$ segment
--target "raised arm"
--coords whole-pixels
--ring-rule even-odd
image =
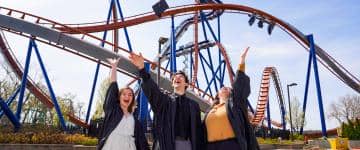
[[[117,66],[119,62],[120,58],[120,57],[116,59],[112,59],[108,58],[107,60],[110,65],[111,65],[110,80],[111,84],[112,82],[116,82],[117,78]]]
[[[150,74],[145,71],[144,64],[144,59],[141,53],[138,55],[131,53],[129,57],[130,61],[139,69],[139,76],[141,77],[142,81],[141,86],[144,93],[148,99],[153,111],[156,113],[158,113],[161,109],[162,107],[168,103],[169,96],[163,93],[158,86],[150,76]]]
[[[249,77],[245,74],[245,59],[249,48],[248,48],[241,54],[240,58],[240,62],[238,68],[236,72],[235,80],[232,86],[233,88],[233,92],[232,90],[233,95],[233,99],[235,106],[239,107],[241,106],[247,108],[246,105],[246,100],[250,93],[250,81]]]
[[[118,86],[116,81],[117,79],[117,66],[120,58],[116,59],[107,59],[110,65],[111,65],[110,78],[110,85],[106,93],[105,100],[103,107],[105,113],[112,109],[117,107],[119,106],[118,104],[119,94],[118,96],[119,91]]]

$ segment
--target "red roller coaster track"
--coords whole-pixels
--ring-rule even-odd
[[[274,82],[274,85],[278,98],[280,110],[282,109],[281,107],[285,108],[284,107],[284,100],[279,76],[277,71],[275,67],[266,67],[263,72],[261,81],[260,86],[259,95],[256,108],[256,111],[251,121],[254,125],[259,125],[259,124],[265,117],[265,112],[267,104],[268,104],[269,98],[270,79],[272,78]],[[283,126],[281,124],[274,121],[271,121],[271,123],[279,127]]]
[[[160,19],[155,15],[152,12],[126,18],[126,20],[122,22],[116,22],[106,25],[102,24],[102,25],[87,26],[73,27],[68,26],[50,20],[12,9],[1,7],[0,8],[8,11],[7,15],[14,16],[13,13],[20,14],[20,19],[35,18],[36,22],[35,23],[43,26],[47,26],[53,29],[57,29],[65,33],[82,34],[82,38],[89,37],[98,41],[102,41],[106,44],[126,52],[130,52],[129,51],[110,42],[104,41],[90,34],[92,32],[98,32],[106,30],[112,30],[144,23]],[[301,33],[288,24],[277,18],[260,10],[259,10],[245,6],[233,4],[204,4],[190,5],[175,7],[170,9],[162,14],[164,17],[192,12],[196,12],[204,10],[235,10],[252,14],[256,14],[260,15],[269,21],[273,22],[286,32],[303,46],[308,48],[308,42]],[[357,78],[352,75],[322,49],[317,48],[321,50],[322,58],[326,57],[326,60],[319,60],[324,66],[342,81],[350,86],[350,87],[359,92],[360,88],[359,84],[353,84],[353,82],[360,82]],[[38,41],[64,50],[71,53],[85,58],[95,62],[99,61],[95,58],[91,57],[55,43],[49,42],[47,40],[33,37]],[[32,93],[36,95],[47,107],[52,108],[53,105],[48,96],[39,90],[28,81],[28,87]],[[260,91],[257,109],[258,115],[257,113],[252,121],[258,123],[265,116],[260,112],[264,111],[263,100],[263,97],[267,95],[263,93],[267,87],[264,85]],[[18,65],[15,60],[9,60],[11,66],[20,78],[22,75],[22,69]],[[8,59],[12,59],[11,53],[6,52],[7,47],[5,42],[0,42],[3,52]],[[27,37],[31,37],[31,35],[5,28],[6,31]],[[222,54],[226,57],[225,50],[221,44],[217,43],[218,47],[222,50]],[[134,78],[137,78],[121,70],[119,71]],[[226,62],[229,71],[230,62]],[[232,80],[232,74],[229,72],[230,80]],[[70,120],[76,120],[75,117],[70,117]],[[145,60],[155,65],[157,65],[147,59]],[[106,63],[100,62],[102,64],[108,66]],[[342,74],[336,74],[340,70]],[[266,84],[267,80],[264,80],[263,84]],[[204,92],[200,89],[196,90],[200,92]],[[334,67],[338,67],[335,69],[328,69]],[[162,70],[166,71],[163,67]],[[77,119],[77,121],[81,121]]]
[[[0,47],[1,51],[5,57],[8,62],[8,63],[10,66],[14,71],[18,78],[21,79],[23,75],[23,70],[21,66],[18,62],[15,57],[12,53],[6,41],[3,37],[3,35],[0,35]],[[29,77],[27,77],[27,80],[26,85],[28,90],[32,93],[47,107],[51,109],[55,106],[54,105],[50,98],[48,94],[43,91],[38,87],[36,85],[33,80]],[[66,114],[69,118],[69,120],[75,124],[76,124],[85,128],[88,128],[89,126],[88,124],[81,120],[77,117],[72,114],[68,113],[70,114]]]
[[[195,5],[189,5],[174,7],[162,13],[162,18],[180,14],[208,10],[233,10],[250,14],[256,14],[260,15],[264,19],[274,23],[287,33],[293,38],[307,50],[309,49],[309,44],[307,40],[303,34],[295,28],[289,24],[263,11],[249,7],[241,5],[233,4],[200,4]],[[93,32],[97,32],[122,28],[136,25],[160,19],[154,13],[150,12],[139,15],[128,17],[125,21],[116,23],[106,24],[89,25],[85,26],[80,24],[74,25],[73,29],[61,27],[54,27],[66,33],[78,34],[80,31],[89,33]],[[321,48],[316,45],[316,51],[317,57],[320,57],[319,62],[340,80],[359,93],[360,93],[360,80],[353,75],[347,70],[338,62]]]

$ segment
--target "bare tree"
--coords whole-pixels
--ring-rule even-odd
[[[104,115],[103,105],[105,98],[107,90],[110,84],[110,82],[109,78],[107,78],[103,80],[100,86],[100,90],[99,88],[98,93],[95,112],[92,118],[93,119],[97,119],[103,117]]]
[[[290,108],[291,114],[293,131],[295,132],[299,132],[302,125],[304,123],[303,127],[304,126],[306,125],[306,122],[304,118],[304,112],[303,114],[302,109],[299,101],[297,97],[293,97],[292,101],[291,99],[291,104]],[[286,118],[289,123],[290,123],[290,117],[288,112]]]
[[[17,80],[16,76],[9,67],[4,64],[1,64],[0,81],[0,97],[4,99],[8,98],[15,92],[19,85],[18,78]]]
[[[6,65],[6,63],[1,63],[0,70],[0,97],[4,100],[6,100],[15,92],[19,85],[18,80],[16,77],[16,76],[9,67],[9,66]],[[6,125],[11,124],[7,117],[4,117],[0,118],[0,123]],[[12,110],[15,110],[17,102],[16,101],[12,101],[14,102],[10,105],[10,109]]]
[[[330,113],[328,114],[328,118],[332,119],[336,119],[340,124],[343,122],[347,122],[351,120],[355,120],[356,118],[360,118],[360,96],[358,95],[345,95],[347,96],[340,97],[338,101],[334,102],[330,105]]]
[[[21,119],[21,123],[29,123],[36,124],[38,123],[50,125],[49,124],[57,125],[59,121],[56,114],[55,109],[49,109],[37,99],[34,95],[27,90],[25,92],[22,110]],[[0,98],[6,99],[10,97],[16,90],[20,86],[20,81],[15,74],[6,63],[1,63],[0,68]],[[75,109],[73,105],[73,101],[76,95],[69,93],[62,96],[58,96],[57,99],[63,114],[70,113],[74,113]],[[36,79],[35,83],[37,87],[44,91],[48,91],[48,87],[40,82],[42,78],[35,78],[38,76],[34,75],[36,76],[32,79]],[[9,108],[15,112],[17,105],[17,101],[13,101]],[[1,117],[0,122],[2,124],[10,124],[9,120],[5,117]],[[64,116],[66,120],[67,119],[65,114]]]

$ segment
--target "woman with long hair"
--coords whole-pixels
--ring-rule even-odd
[[[119,58],[117,59],[108,59],[108,61],[111,66],[110,81],[111,83],[107,91],[103,107],[105,114],[104,120],[100,135],[98,147],[96,147],[100,150],[150,150],[142,127],[139,121],[132,115],[134,108],[135,102],[135,98],[134,91],[130,87],[126,87],[119,89],[116,80],[117,66],[119,62]]]
[[[248,76],[244,73],[245,69],[245,59],[248,49],[246,49],[241,55],[240,59],[240,63],[232,87],[222,87],[216,95],[215,99],[211,108],[207,112],[203,123],[205,131],[205,138],[206,142],[207,150],[255,150],[259,149],[259,147],[254,134],[253,130],[251,126],[248,118],[247,99],[250,93],[250,81]]]

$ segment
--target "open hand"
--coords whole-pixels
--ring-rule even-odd
[[[141,53],[138,54],[140,55],[138,55],[134,53],[130,53],[130,54],[129,58],[132,63],[139,69],[143,69],[144,67],[144,59]]]
[[[110,67],[117,67],[118,63],[119,63],[120,57],[116,58],[118,59],[112,58],[107,58],[108,63],[112,66]]]
[[[248,51],[249,49],[249,48],[248,46],[244,52],[243,50],[243,52],[240,56],[240,64],[244,64],[245,63],[245,59]]]

